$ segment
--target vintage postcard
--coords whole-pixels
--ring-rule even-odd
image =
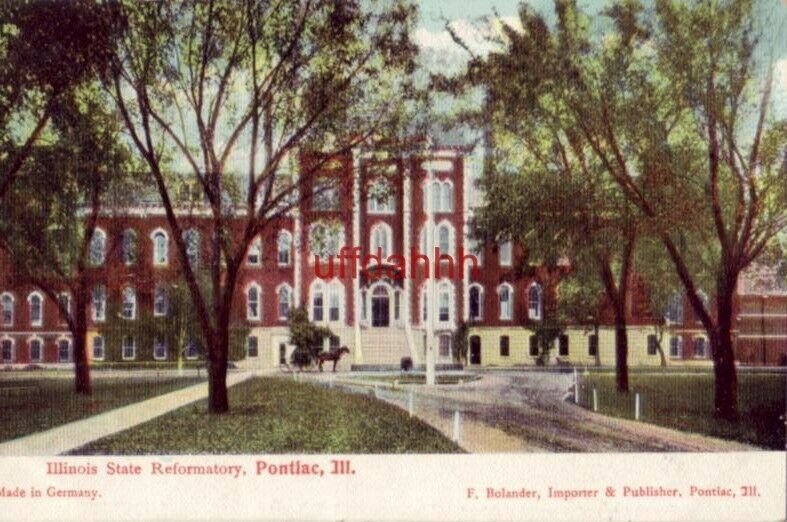
[[[775,0],[17,0],[0,5],[0,516],[4,520],[785,520],[787,511],[787,3]]]

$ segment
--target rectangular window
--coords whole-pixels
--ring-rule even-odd
[[[682,354],[682,339],[677,336],[672,336],[670,339],[670,357],[675,358],[680,358]]]
[[[538,339],[536,335],[531,335],[529,338],[529,355],[533,357],[538,357],[539,353]]]
[[[1,346],[2,344],[2,358],[4,363],[9,363],[13,361],[13,344],[11,340],[6,339],[2,341]]]
[[[499,341],[500,345],[500,355],[506,357],[510,356],[509,340],[509,336],[501,336]]]
[[[104,341],[103,337],[99,336],[94,336],[92,345],[93,344],[92,348],[93,352],[93,360],[103,360],[105,356]]]
[[[449,321],[449,303],[450,301],[449,294],[445,292],[440,293],[439,314],[439,321],[444,322]]]
[[[58,344],[58,356],[60,362],[69,362],[71,357],[70,356],[70,342],[67,340],[59,340],[57,344]]]
[[[247,264],[251,266],[260,266],[262,259],[262,246],[261,239],[257,236],[251,243],[248,250],[247,257]]]
[[[706,341],[704,337],[699,337],[694,339],[694,356],[698,358],[704,358],[707,356],[706,351]]]
[[[323,295],[321,292],[315,294],[313,300],[313,319],[315,322],[319,322],[323,320]]]
[[[511,241],[506,241],[499,244],[499,258],[500,266],[512,266],[512,245]]]
[[[657,355],[658,351],[658,340],[656,335],[651,334],[647,336],[647,355],[652,356]]]
[[[599,339],[597,334],[592,334],[588,336],[588,356],[598,356]]]
[[[125,360],[133,360],[135,357],[135,342],[134,338],[130,336],[127,336],[122,339],[122,358]]]
[[[166,341],[159,339],[154,340],[154,359],[161,360],[166,359],[167,355],[167,345]]]
[[[451,337],[448,335],[441,335],[439,338],[439,353],[440,357],[445,358],[450,357],[451,353]]]
[[[559,344],[558,351],[559,356],[569,356],[569,338],[566,334],[561,334],[558,339]]]
[[[249,336],[247,339],[247,357],[258,357],[258,338],[255,336]]]
[[[39,339],[34,339],[30,341],[30,346],[31,362],[40,362],[42,359],[42,343]]]

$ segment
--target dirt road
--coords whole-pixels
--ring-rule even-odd
[[[430,388],[420,385],[401,386],[396,390],[381,386],[377,390],[380,397],[408,408],[409,390],[413,390],[416,414],[444,431],[455,411],[461,411],[463,421],[468,428],[462,437],[472,437],[473,432],[488,438],[491,432],[477,429],[486,426],[504,434],[500,448],[491,440],[476,441],[471,447],[482,448],[486,451],[579,452],[629,452],[684,451],[714,452],[723,451],[745,451],[759,449],[745,444],[660,427],[646,423],[613,418],[591,412],[563,400],[573,380],[572,374],[537,372],[484,372],[481,379],[460,385],[443,385]],[[512,445],[512,438],[519,443]]]

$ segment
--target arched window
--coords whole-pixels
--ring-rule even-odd
[[[260,266],[262,261],[262,243],[261,238],[258,236],[252,240],[247,253],[247,264],[251,266]]]
[[[29,342],[30,356],[31,362],[41,362],[43,355],[43,346],[41,338],[32,338]]]
[[[0,341],[0,349],[2,353],[2,363],[12,363],[14,359],[14,342],[9,338],[5,338]]]
[[[162,285],[156,287],[154,294],[154,316],[166,316],[168,313],[168,293],[166,287]]]
[[[446,254],[450,254],[451,251],[450,230],[447,224],[441,224],[437,230],[437,237],[438,247],[440,251],[441,255]]]
[[[137,257],[137,233],[132,229],[126,229],[122,234],[122,238],[121,251],[123,263],[127,265],[132,265],[136,263]]]
[[[248,286],[246,293],[246,308],[247,312],[246,315],[248,320],[257,321],[261,319],[260,295],[261,293],[260,287],[255,283]]]
[[[341,312],[343,308],[344,294],[344,287],[341,282],[335,281],[330,285],[329,302],[329,321],[338,321],[342,320],[342,316]]]
[[[187,230],[183,233],[183,237],[186,248],[186,253],[189,265],[194,269],[198,268],[200,252],[200,235],[198,230],[192,228]]]
[[[291,264],[292,235],[287,230],[283,230],[278,233],[277,244],[278,254],[277,258],[279,266],[287,266]]]
[[[13,296],[9,293],[3,293],[0,297],[0,307],[2,307],[2,322],[3,326],[13,326],[14,318],[14,300]]]
[[[89,256],[89,260],[90,264],[96,266],[104,263],[106,252],[106,234],[102,229],[96,228],[93,232],[90,243]]]
[[[499,307],[499,318],[502,320],[511,320],[513,316],[513,289],[510,284],[504,283],[498,287]]]
[[[324,285],[318,282],[313,285],[312,294],[312,309],[311,307],[312,315],[312,320],[316,322],[321,322],[324,318]]]
[[[34,292],[28,296],[29,309],[31,326],[41,326],[43,323],[43,299],[40,293]]]
[[[71,343],[69,339],[62,338],[57,341],[58,351],[58,358],[59,362],[71,362]]]
[[[292,299],[292,289],[287,284],[280,286],[277,292],[278,300],[278,311],[280,320],[285,320],[288,318],[291,307]]]
[[[132,320],[136,318],[136,295],[135,291],[133,287],[127,287],[123,290],[122,299],[122,311],[121,313],[123,319]]]
[[[468,299],[468,316],[470,320],[481,320],[483,316],[483,288],[479,285],[470,285]]]
[[[500,266],[512,266],[512,245],[511,241],[504,241],[499,244],[499,260]]]
[[[151,236],[153,243],[153,265],[168,265],[168,236],[163,230],[157,229]]]
[[[528,315],[531,320],[542,320],[542,288],[539,284],[534,282],[530,286],[528,290]]]
[[[371,254],[376,256],[379,252],[383,260],[387,259],[392,254],[392,231],[390,226],[385,223],[377,223],[372,227],[371,234]]]
[[[93,288],[92,297],[93,311],[92,309],[93,316],[93,320],[97,322],[101,322],[105,320],[106,306],[106,288],[102,285],[98,285]]]
[[[309,243],[311,255],[319,257],[323,260],[327,260],[338,255],[340,250],[344,244],[344,230],[340,223],[333,222],[328,223],[315,223],[311,225],[309,235]]]
[[[449,212],[453,211],[453,185],[449,182],[443,182],[441,188],[441,203],[440,207],[442,212]]]

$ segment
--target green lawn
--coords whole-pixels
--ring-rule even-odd
[[[459,447],[430,426],[395,407],[363,395],[351,394],[279,378],[255,378],[230,388],[230,413],[213,417],[206,413],[206,400],[195,403],[121,433],[94,442],[73,452],[77,454],[176,454],[228,453],[233,454],[256,453],[447,453],[462,452]]]
[[[703,373],[695,372],[689,375],[642,373],[630,374],[630,394],[616,393],[614,373],[593,373],[582,378],[581,404],[592,409],[592,389],[597,388],[600,413],[627,418],[634,418],[635,393],[641,393],[641,420],[663,426],[735,440],[777,450],[784,449],[785,441],[785,427],[783,417],[785,410],[785,375],[764,373],[738,373],[739,386],[738,390],[740,419],[739,423],[731,423],[713,418],[713,374],[707,371]]]
[[[8,440],[44,430],[181,388],[201,381],[195,378],[162,378],[146,377],[93,379],[93,396],[76,395],[73,391],[73,380],[69,378],[45,378],[14,379],[0,380],[0,441]]]

